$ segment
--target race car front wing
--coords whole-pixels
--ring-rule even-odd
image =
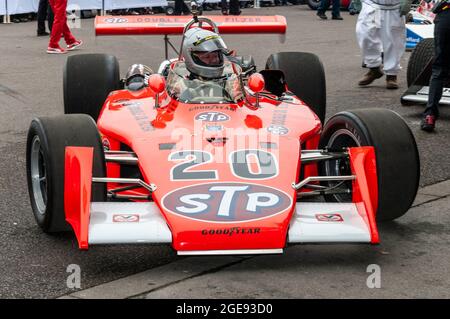
[[[73,227],[80,249],[87,250],[89,245],[102,244],[140,244],[144,243],[161,244],[171,244],[173,239],[171,231],[155,202],[91,202],[92,170],[93,149],[88,147],[67,147],[65,162],[65,208],[66,220]],[[375,214],[377,203],[377,189],[374,151],[372,147],[360,147],[348,149],[353,177],[353,202],[346,203],[297,202],[287,235],[286,244],[302,243],[368,243],[377,244],[379,240],[375,219]],[[262,246],[261,249],[233,250],[177,251],[181,255],[200,255],[281,253],[283,247],[276,249],[266,249]]]

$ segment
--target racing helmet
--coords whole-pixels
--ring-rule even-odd
[[[224,50],[227,50],[225,43],[219,35],[213,32],[196,27],[186,30],[182,51],[182,55],[184,59],[186,67],[190,72],[201,77],[208,78],[218,78],[222,76],[224,65]]]
[[[137,91],[144,88],[147,84],[149,76],[154,73],[151,68],[145,65],[141,64],[133,64],[128,70],[125,79],[125,87],[132,91]]]

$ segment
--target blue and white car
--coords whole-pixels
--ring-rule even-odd
[[[407,40],[406,47],[407,50],[413,50],[420,41],[427,38],[434,38],[434,15],[431,11],[432,4],[430,4],[422,0],[419,5],[414,7],[410,12],[412,18],[411,22],[407,23],[406,28],[406,36]]]
[[[428,18],[414,11],[413,19],[414,17],[414,22],[406,24],[406,49],[411,50],[415,48],[418,43],[422,40],[426,38],[433,38],[434,29],[434,25],[432,21]]]

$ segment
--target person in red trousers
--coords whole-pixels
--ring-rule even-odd
[[[82,41],[75,38],[72,34],[67,24],[67,15],[66,17],[67,1],[69,0],[48,0],[54,14],[54,20],[51,32],[49,45],[46,53],[53,54],[63,54],[75,49],[82,45]],[[67,49],[64,49],[59,46],[60,41],[62,36],[63,36],[67,45]]]

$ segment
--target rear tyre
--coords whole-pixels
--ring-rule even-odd
[[[283,71],[289,90],[306,103],[315,113],[323,124],[326,113],[326,85],[325,74],[322,63],[318,57],[312,53],[298,52],[281,52],[270,55],[266,64],[266,69],[279,70]]]
[[[96,122],[106,99],[110,92],[120,89],[120,75],[119,64],[115,56],[103,54],[82,54],[68,57],[64,70],[63,77],[64,105],[64,110],[65,114],[76,114],[78,113],[90,115]]]
[[[407,71],[407,83],[408,87],[412,85],[417,77],[419,76],[433,57],[434,55],[434,38],[426,38],[419,42],[411,54],[408,62]]]
[[[27,141],[26,164],[28,188],[33,213],[38,225],[47,233],[66,231],[70,230],[69,224],[65,221],[64,202],[64,180],[65,146],[86,146],[94,148],[93,169],[93,176],[104,177],[106,172],[103,148],[96,125],[91,117],[81,114],[66,115],[49,118],[45,117],[33,119],[29,128]],[[92,201],[106,201],[106,186],[102,184],[93,184],[92,193]]]
[[[406,123],[397,113],[384,109],[360,109],[360,110],[341,112],[331,117],[324,127],[319,146],[321,148],[329,148],[335,150],[349,147],[366,146],[374,146],[376,155],[378,183],[378,206],[376,217],[378,221],[393,220],[403,215],[411,206],[415,198],[419,184],[420,172],[420,165],[418,152],[414,136]],[[323,162],[319,167],[322,175],[346,175],[350,173],[348,160],[335,160]],[[326,201],[344,201],[351,200],[351,196],[341,196],[335,195],[326,197]]]

